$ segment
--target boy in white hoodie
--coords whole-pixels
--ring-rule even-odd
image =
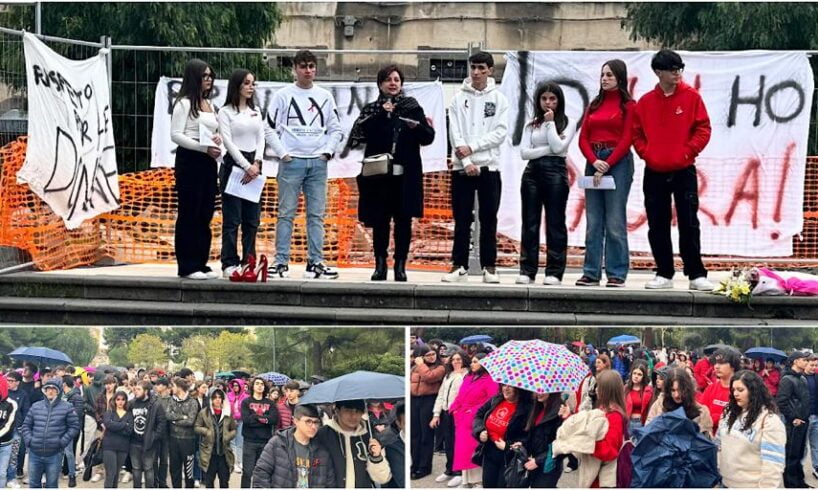
[[[478,52],[469,57],[470,77],[464,81],[461,90],[453,99],[449,111],[449,135],[454,150],[452,180],[452,206],[455,223],[454,241],[452,252],[452,270],[441,279],[445,282],[464,282],[468,280],[469,249],[475,190],[478,196],[480,229],[480,258],[484,283],[500,283],[495,267],[497,251],[496,231],[501,192],[501,181],[499,169],[500,146],[506,137],[508,129],[507,123],[508,101],[498,89],[493,78],[494,62],[492,55],[485,52]]]
[[[308,279],[336,279],[338,274],[323,263],[324,220],[327,195],[327,165],[344,136],[334,98],[329,91],[313,84],[317,71],[317,60],[314,54],[307,50],[301,50],[294,56],[293,67],[296,78],[295,83],[276,92],[269,109],[271,130],[266,132],[266,139],[280,160],[277,178],[278,188],[278,214],[276,228],[276,262],[269,267],[270,277],[287,277],[293,222],[298,203],[298,196],[303,191],[305,199],[307,220],[308,260],[304,277]]]

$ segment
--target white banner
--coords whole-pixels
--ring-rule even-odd
[[[813,77],[807,56],[801,53],[751,51],[727,54],[680,52],[685,63],[684,80],[700,90],[708,111],[713,130],[710,142],[698,159],[699,191],[702,253],[758,257],[792,256],[792,237],[802,231],[804,185],[808,135],[814,87]],[[590,100],[598,94],[600,70],[605,61],[615,58],[623,59],[628,67],[628,87],[636,100],[656,86],[657,78],[649,66],[653,52],[511,52],[507,56],[501,91],[509,98],[509,137],[502,150],[503,193],[498,226],[499,232],[518,240],[521,232],[520,179],[526,164],[519,156],[519,146],[524,125],[533,115],[533,94],[537,85],[545,81],[558,81],[566,96],[566,114],[578,122]],[[571,188],[566,215],[571,246],[583,246],[585,235],[584,191],[577,187],[576,176],[584,173],[585,160],[578,148],[578,135],[571,145],[567,160]],[[628,205],[629,244],[632,251],[650,252],[642,186],[644,164],[635,153],[636,169]],[[673,226],[673,242],[677,243],[676,227]]]
[[[104,49],[95,57],[80,61],[69,60],[55,53],[33,35],[26,32],[24,39],[28,100],[28,143],[26,159],[17,176],[18,183],[28,183],[32,191],[46,202],[56,214],[60,216],[68,229],[78,228],[85,219],[119,208],[119,189],[107,70]]]
[[[435,138],[432,144],[421,149],[424,172],[446,170],[447,142],[443,88],[440,82],[405,83],[405,94],[417,99],[436,131]],[[176,145],[170,140],[170,122],[173,103],[181,85],[181,79],[161,77],[156,89],[152,139],[152,167],[170,167],[174,166]],[[378,90],[375,83],[337,82],[324,82],[318,84],[332,93],[335,99],[345,137],[340,148],[345,146],[350,130],[362,107],[377,98]],[[338,153],[328,166],[330,178],[345,178],[358,176],[363,155],[359,149],[345,153]],[[259,81],[255,97],[265,118],[267,118],[267,108],[276,90],[290,84],[286,82],[271,82]],[[215,80],[212,100],[216,107],[221,107],[226,100],[227,80]],[[277,175],[277,163],[269,147],[265,150],[264,175],[273,176]]]

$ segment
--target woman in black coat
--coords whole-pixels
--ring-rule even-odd
[[[108,409],[103,416],[104,435],[102,439],[103,463],[105,470],[105,488],[117,488],[119,470],[123,465],[129,453],[131,435],[133,431],[134,421],[132,413],[127,407],[127,394],[121,391],[117,391]]]
[[[512,456],[512,447],[517,443],[523,443],[527,438],[526,426],[531,410],[531,392],[523,390],[507,385],[500,385],[500,392],[483,405],[477,412],[473,421],[472,434],[483,445],[482,464],[482,488],[502,488],[506,487],[504,471]]]
[[[556,488],[562,473],[563,457],[554,458],[550,456],[550,447],[563,420],[559,415],[559,411],[562,401],[560,392],[549,394],[536,394],[526,426],[527,439],[522,443],[528,452],[529,459],[525,466],[531,476],[530,481],[530,488]]]
[[[423,175],[420,147],[431,144],[436,133],[427,120],[423,109],[414,98],[404,95],[402,90],[404,79],[402,71],[394,64],[381,69],[376,76],[380,94],[378,99],[364,107],[354,125],[349,140],[350,149],[365,143],[364,157],[385,153],[389,153],[394,157],[392,174],[365,177],[360,174],[357,179],[359,194],[358,217],[365,226],[373,228],[373,244],[376,267],[371,279],[377,281],[386,280],[390,221],[394,221],[394,268],[396,281],[407,281],[405,267],[411,239],[412,217],[423,217]]]

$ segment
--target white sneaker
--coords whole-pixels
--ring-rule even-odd
[[[201,486],[201,484],[199,480],[195,480],[194,483],[194,488],[200,488]]]
[[[450,476],[444,473],[435,478],[435,482],[441,483],[449,479],[451,477]]]
[[[460,485],[462,481],[462,477],[460,476],[454,476],[449,482],[447,485],[448,487],[452,488],[460,486]]]
[[[99,473],[95,473],[92,477],[90,481],[94,483],[98,482],[102,480],[102,475]],[[27,483],[26,481],[25,483]]]
[[[561,280],[555,276],[545,276],[543,283],[545,285],[549,285],[554,286],[561,285]]]
[[[703,276],[689,281],[689,290],[704,291],[712,291],[716,286],[705,277]]]
[[[645,284],[645,289],[671,289],[675,286],[673,280],[657,275],[656,275],[654,279]]]
[[[7,483],[7,488],[21,488],[21,486],[16,480],[12,480]]]
[[[242,466],[238,465],[235,465],[234,467],[234,471],[232,471],[236,474],[242,474]]]
[[[121,483],[129,483],[131,480],[131,474],[127,472],[124,472],[120,480]]]
[[[224,279],[230,279],[234,272],[237,272],[241,270],[241,266],[230,266],[224,269],[222,274]]]
[[[516,278],[515,283],[518,284],[530,284],[534,282],[534,279],[533,279],[527,275],[523,274],[521,274]]]
[[[451,271],[442,277],[442,282],[468,282],[468,271],[462,266],[457,267],[453,267]]]
[[[220,273],[216,271],[212,270],[209,271],[204,273],[207,279],[216,279],[220,277]]]
[[[182,278],[194,280],[206,280],[210,278],[203,272],[201,271],[196,271],[186,276],[182,276]]]
[[[563,471],[563,473],[570,473],[574,471],[570,466],[566,466]]]
[[[500,277],[495,268],[493,267],[489,268],[483,268],[483,283],[491,283],[493,284],[500,283]]]

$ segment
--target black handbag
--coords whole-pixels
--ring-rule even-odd
[[[95,440],[91,442],[83,458],[83,462],[85,467],[82,477],[85,482],[89,481],[92,476],[93,467],[103,463],[103,452],[101,446],[105,434],[104,430],[103,433]]]
[[[504,476],[507,488],[527,488],[530,484],[530,478],[529,471],[524,466],[528,459],[528,454],[525,448],[521,446],[511,450],[512,458],[506,465],[504,472]]]
[[[483,462],[483,458],[485,445],[486,444],[481,442],[477,447],[474,452],[471,458],[472,463],[478,466],[482,466]]]

